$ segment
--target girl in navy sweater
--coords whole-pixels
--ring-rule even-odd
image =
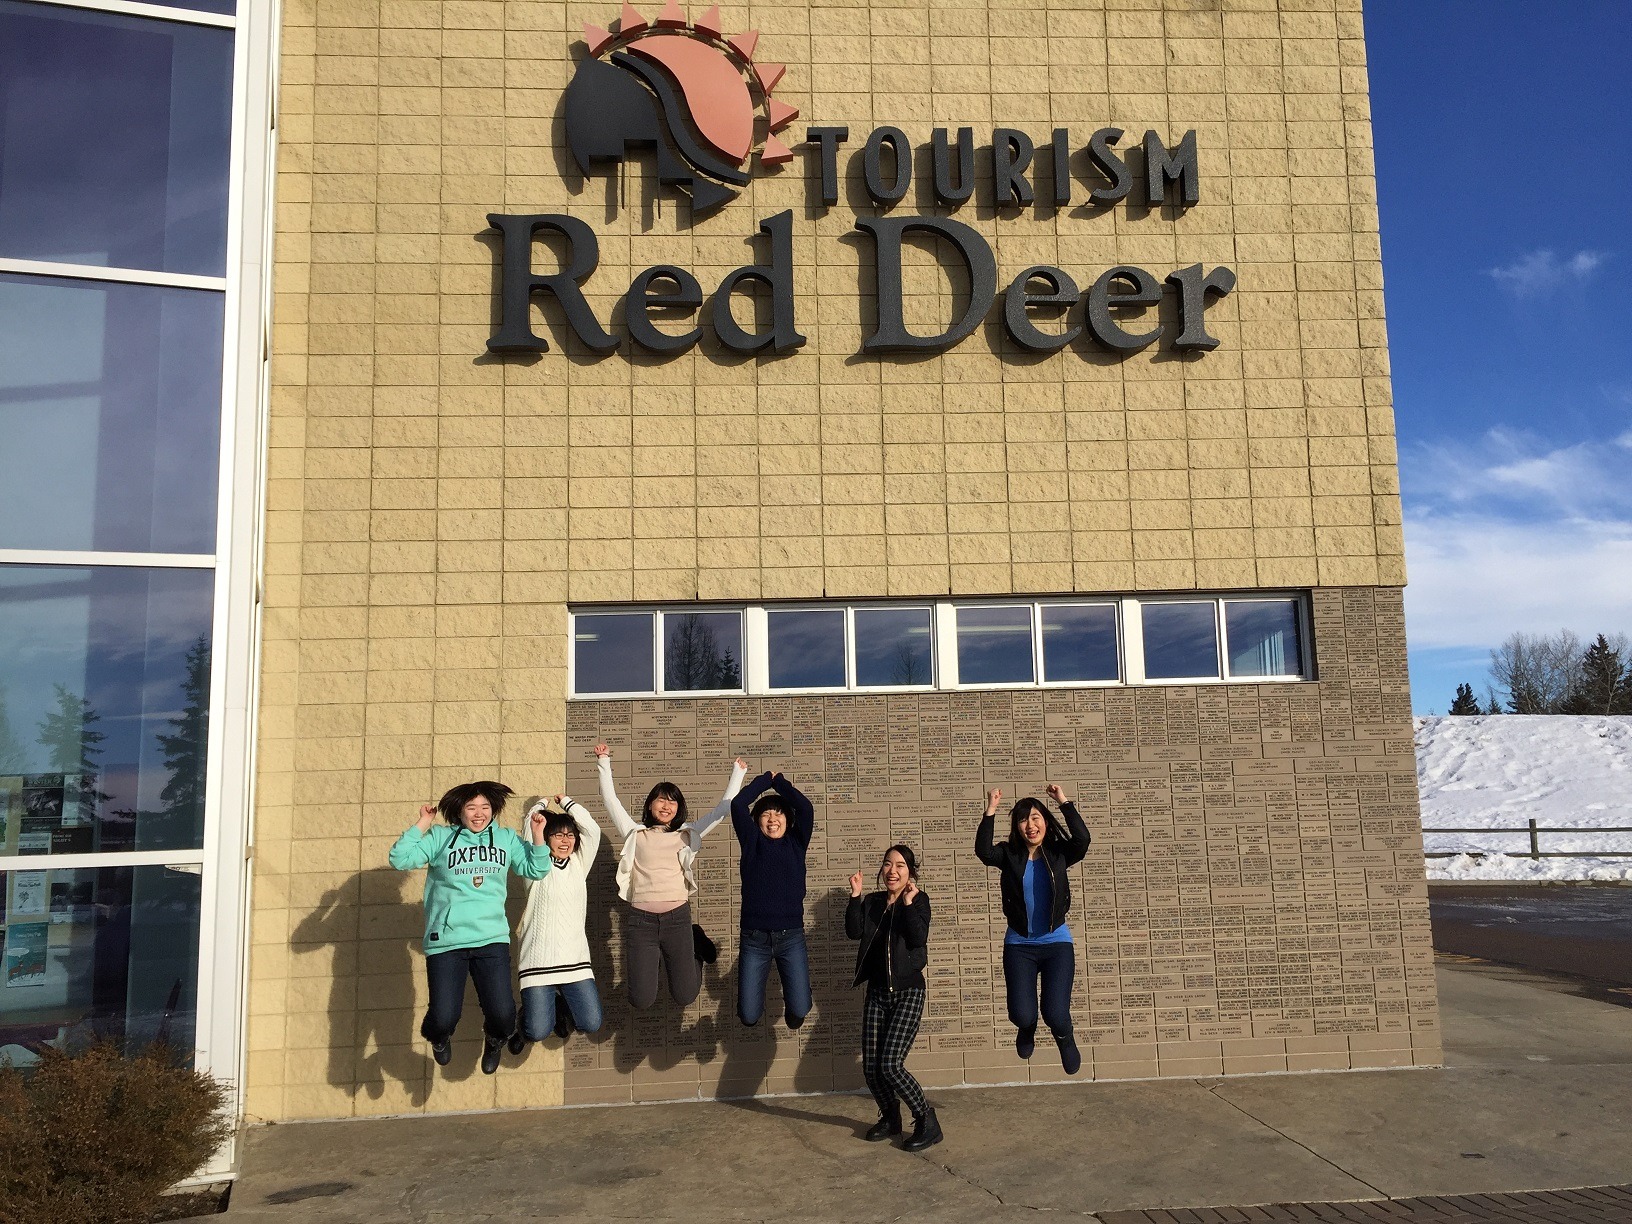
[[[814,810],[808,799],[780,774],[767,772],[754,779],[731,800],[732,821],[741,849],[739,864],[742,884],[738,973],[738,1015],[744,1025],[757,1025],[764,1011],[765,990],[772,960],[777,964],[788,1028],[796,1030],[802,1025],[812,1006],[806,939],[803,928],[806,887],[806,855],[814,828]]]

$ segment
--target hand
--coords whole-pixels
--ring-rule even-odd
[[[552,802],[559,807],[564,807],[566,796],[563,794],[557,794],[552,797]]]
[[[910,879],[903,891],[901,900],[903,905],[910,905],[919,893],[916,882]]]
[[[858,870],[850,876],[849,881],[852,898],[858,898],[863,895],[864,877],[862,872]]]
[[[737,769],[746,771],[748,764],[744,758],[740,756],[735,758],[734,764]]]
[[[428,831],[437,815],[438,809],[437,804],[427,803],[421,806],[417,826],[421,832]]]
[[[534,844],[538,844],[542,836],[543,831],[548,819],[548,813],[541,808],[536,808],[530,814],[530,825],[533,835]]]
[[[1047,784],[1046,792],[1056,805],[1062,805],[1070,801],[1064,791],[1058,784]]]
[[[988,791],[985,816],[995,816],[999,808],[1003,795],[1001,788],[994,788]]]
[[[603,742],[596,744],[594,751],[595,757],[611,759],[611,752],[608,746]]]

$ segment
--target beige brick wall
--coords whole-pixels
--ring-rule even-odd
[[[1202,203],[1186,212],[1035,210],[998,218],[971,203],[955,214],[992,239],[1004,282],[1028,262],[1057,262],[1084,285],[1110,264],[1232,266],[1240,285],[1207,313],[1219,350],[1179,360],[1158,347],[1126,359],[1004,357],[981,330],[948,354],[909,361],[862,361],[854,182],[836,209],[811,209],[804,154],[695,227],[677,225],[677,204],[632,193],[610,217],[607,176],[568,188],[556,117],[582,20],[610,23],[617,5],[487,0],[287,0],[284,21],[248,1109],[264,1119],[553,1103],[562,1095],[558,1057],[536,1050],[520,1072],[430,1077],[412,1035],[420,999],[415,880],[384,871],[384,851],[419,802],[472,775],[498,775],[522,791],[551,791],[563,783],[566,600],[719,599],[1400,584],[1404,582],[1360,11],[1353,0],[1203,4],[1182,0],[1072,5],[721,6],[727,29],[761,28],[761,55],[790,65],[777,95],[803,112],[795,124],[849,124],[855,140],[889,122],[923,144],[933,124],[1019,127],[1040,141],[1067,125],[1079,147],[1096,127],[1199,133]],[[603,322],[635,270],[665,260],[690,268],[708,288],[752,258],[758,220],[793,208],[799,325],[810,343],[780,360],[722,360],[710,342],[672,361],[588,356],[558,343],[538,360],[487,356],[494,277],[485,213],[567,211],[591,221],[601,238],[601,268],[588,287]]]

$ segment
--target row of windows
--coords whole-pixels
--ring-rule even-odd
[[[1293,596],[1241,597],[953,602],[691,609],[584,609],[571,613],[571,693],[579,697],[701,693],[742,693],[1298,679],[1308,675],[1304,602]]]

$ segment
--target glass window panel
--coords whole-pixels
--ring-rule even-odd
[[[225,274],[233,31],[204,26],[0,0],[0,224],[0,256],[210,275]]]
[[[159,1039],[180,1051],[190,1052],[195,1044],[201,881],[198,867],[140,866],[0,872],[0,916],[4,923],[0,968],[0,1060],[27,1066],[38,1060],[32,1049],[44,1043],[64,1048],[103,1038],[138,1048]]]
[[[653,650],[653,613],[619,613],[615,614],[578,614],[574,616],[574,689],[578,694],[651,692],[655,690]]]
[[[218,292],[0,274],[0,439],[0,548],[211,553],[215,544],[222,366],[224,295]]]
[[[1141,606],[1146,677],[1151,679],[1218,678],[1219,668],[1215,602],[1147,602]]]
[[[1042,605],[1041,620],[1044,678],[1051,682],[1074,681],[1114,681],[1120,678],[1116,610],[1113,605]]]
[[[963,684],[1030,683],[1034,680],[1031,611],[1029,607],[972,608],[960,607],[956,612],[959,682]]]
[[[205,570],[0,566],[0,718],[0,855],[192,848],[202,846],[208,714],[213,573]]]
[[[861,686],[876,687],[928,685],[933,682],[931,614],[929,608],[867,608],[855,610],[854,616],[856,683]]]
[[[769,683],[771,688],[840,688],[846,685],[844,612],[840,609],[768,611],[767,616]]]
[[[742,617],[739,611],[724,612],[664,613],[664,686],[667,691],[730,690],[741,689]]]
[[[1299,676],[1302,672],[1297,609],[1295,600],[1273,601],[1226,601],[1224,605],[1231,676],[1242,677]]]

